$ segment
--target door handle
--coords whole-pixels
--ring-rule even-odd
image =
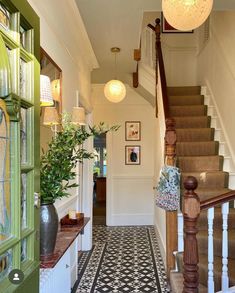
[[[35,206],[38,210],[40,207],[40,194],[36,192],[34,194],[34,208]]]

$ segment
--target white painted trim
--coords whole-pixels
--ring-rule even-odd
[[[161,235],[160,234],[156,225],[156,222],[154,226],[154,227],[157,238],[158,239],[159,247],[161,253],[162,259],[163,259],[165,268],[167,267],[166,260],[166,248],[164,244],[164,242]]]
[[[220,125],[220,127],[223,133],[224,138],[223,142],[225,140],[227,144],[228,148],[230,154],[229,154],[233,163],[234,166],[235,164],[235,155],[233,151],[232,145],[231,143],[225,127],[223,121],[222,117],[220,113],[219,108],[216,103],[216,101],[211,87],[210,84],[209,80],[205,80],[207,91],[204,87],[202,92],[205,94],[206,91],[208,96],[209,94],[209,99],[210,97],[213,103],[214,108],[215,106],[216,116],[218,117]]]
[[[113,194],[112,174],[112,160],[113,150],[112,146],[113,140],[113,134],[112,132],[108,132],[106,136],[106,140],[107,160],[107,167],[106,186],[106,225],[108,226],[112,226],[112,212],[113,200],[112,202]]]
[[[92,229],[93,207],[93,160],[84,160],[83,165],[83,182],[82,203],[82,213],[83,211],[86,217],[90,217],[90,220],[86,226],[84,230],[84,235],[82,235],[82,244],[81,250],[85,250],[86,251],[91,249],[92,247]],[[84,147],[87,151],[92,152],[93,152],[93,138],[91,137],[84,143]],[[93,118],[92,114],[87,114],[86,119],[87,125],[93,125]]]

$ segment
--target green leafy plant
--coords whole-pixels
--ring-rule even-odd
[[[71,123],[69,114],[65,113],[62,117],[62,124],[61,128],[52,139],[48,146],[48,150],[42,154],[41,161],[40,180],[41,204],[47,204],[54,203],[56,199],[69,196],[68,190],[79,185],[73,182],[76,176],[75,169],[78,162],[82,162],[85,159],[91,159],[95,156],[93,153],[89,152],[82,147],[83,144],[89,137],[99,135],[103,133],[107,133],[109,131],[115,131],[120,127],[118,126],[107,127],[104,123],[101,123],[97,126],[85,128],[76,126]]]

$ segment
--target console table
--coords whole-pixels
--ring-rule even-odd
[[[57,293],[70,293],[73,286],[76,281],[77,277],[77,264],[78,250],[77,239],[78,235],[83,233],[83,230],[87,223],[89,222],[90,218],[84,218],[84,220],[79,224],[75,226],[61,226],[58,232],[57,237],[54,253],[52,256],[45,258],[41,258],[40,271],[40,293],[56,292]]]

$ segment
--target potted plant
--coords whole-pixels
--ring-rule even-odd
[[[78,162],[82,162],[85,159],[91,159],[95,156],[80,146],[90,137],[112,130],[117,130],[119,126],[107,127],[102,122],[98,126],[88,127],[88,131],[83,127],[73,125],[68,114],[64,114],[62,118],[62,123],[61,128],[52,139],[48,146],[48,150],[42,154],[41,159],[40,182],[41,205],[40,218],[40,252],[41,256],[48,256],[52,254],[54,250],[58,227],[58,216],[53,203],[58,199],[69,196],[69,189],[78,186],[78,184],[73,182],[76,177],[75,168]]]

